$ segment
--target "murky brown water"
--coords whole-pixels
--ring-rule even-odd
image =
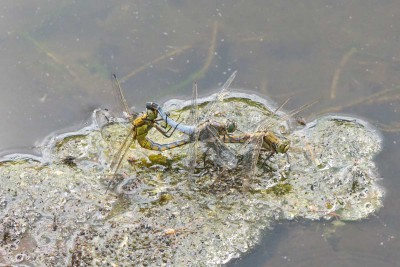
[[[306,117],[315,113],[336,112],[350,113],[362,117],[381,128],[385,139],[384,149],[377,159],[383,185],[388,189],[384,207],[376,216],[361,222],[332,227],[331,222],[293,222],[279,227],[275,233],[266,233],[263,245],[232,265],[239,266],[399,266],[399,201],[400,183],[398,179],[399,138],[400,60],[399,48],[400,28],[400,5],[398,1],[321,1],[302,0],[290,3],[279,1],[185,1],[173,0],[161,2],[101,1],[90,0],[82,2],[37,0],[29,3],[5,0],[0,10],[0,82],[0,107],[1,119],[0,149],[25,151],[52,131],[70,128],[87,120],[95,107],[115,108],[116,104],[111,93],[110,74],[115,72],[120,77],[129,103],[141,110],[147,100],[159,101],[190,95],[192,80],[197,79],[203,95],[207,95],[215,84],[225,81],[231,70],[238,70],[235,87],[258,92],[282,103],[290,96],[289,109],[318,100],[317,104],[302,113]]]

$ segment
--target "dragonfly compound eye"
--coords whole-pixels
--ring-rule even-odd
[[[286,153],[288,150],[290,146],[290,143],[287,141],[285,141],[283,142],[277,145],[279,146],[275,147],[277,148],[277,152],[280,153]]]
[[[226,124],[226,129],[227,133],[232,133],[236,131],[237,127],[237,125],[235,121],[228,120]]]

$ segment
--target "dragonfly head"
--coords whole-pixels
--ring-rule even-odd
[[[290,146],[290,142],[287,140],[283,140],[276,136],[273,132],[267,131],[264,136],[263,138],[264,142],[264,147],[273,151],[277,153],[286,153],[288,150]]]
[[[277,153],[286,153],[288,150],[290,146],[290,142],[286,140],[282,141],[281,141],[276,144],[275,145],[275,149]]]
[[[236,122],[232,120],[228,120],[226,123],[226,131],[227,133],[231,133],[235,132],[237,128],[237,124]]]
[[[147,118],[148,120],[152,121],[156,119],[158,115],[157,111],[152,109],[148,109],[146,110]]]
[[[160,107],[159,106],[157,103],[153,102],[147,102],[146,105],[146,109],[156,110]]]

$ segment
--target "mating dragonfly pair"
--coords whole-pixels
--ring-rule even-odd
[[[242,143],[244,147],[251,147],[251,155],[247,155],[242,165],[247,169],[246,173],[251,175],[253,173],[261,151],[266,151],[270,154],[265,158],[269,158],[276,153],[286,153],[290,146],[289,140],[278,137],[274,132],[267,130],[271,125],[267,122],[261,123],[256,132],[234,134],[239,131],[235,122],[228,120],[225,124],[211,119],[215,108],[223,99],[228,94],[228,90],[236,75],[235,71],[224,84],[214,100],[210,102],[201,122],[199,121],[197,99],[197,84],[195,83],[193,87],[193,98],[191,108],[191,116],[193,120],[192,124],[184,124],[173,119],[157,103],[149,102],[146,105],[146,112],[139,114],[137,113],[131,114],[124,97],[119,83],[115,75],[113,83],[123,105],[126,113],[130,115],[130,119],[132,126],[122,145],[115,155],[110,168],[114,170],[113,177],[116,176],[120,166],[124,159],[125,155],[132,143],[136,140],[140,146],[146,149],[158,151],[163,151],[179,147],[185,145],[190,145],[190,151],[188,154],[190,165],[194,168],[196,161],[197,150],[200,143],[204,143],[215,152],[217,159],[217,164],[229,169],[236,167],[237,163],[237,157],[235,153],[224,144],[227,143]],[[170,138],[176,130],[182,133],[186,136],[179,140],[162,144],[154,141],[149,138],[148,133],[153,127],[164,136]]]

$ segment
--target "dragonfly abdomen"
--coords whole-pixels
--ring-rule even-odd
[[[137,140],[141,147],[145,148],[146,149],[158,151],[163,151],[171,149],[185,145],[189,143],[190,142],[189,139],[183,139],[168,143],[162,144],[157,143],[151,140],[146,137],[138,137]]]
[[[252,137],[252,135],[250,134],[245,134],[233,135],[223,134],[225,135],[221,135],[220,138],[224,143],[244,143]]]
[[[153,110],[157,110],[157,111],[161,117],[171,128],[176,129],[183,133],[190,135],[194,134],[196,127],[194,126],[187,125],[181,124],[170,118],[167,114],[157,103],[153,102],[150,102],[146,103],[146,108]]]

